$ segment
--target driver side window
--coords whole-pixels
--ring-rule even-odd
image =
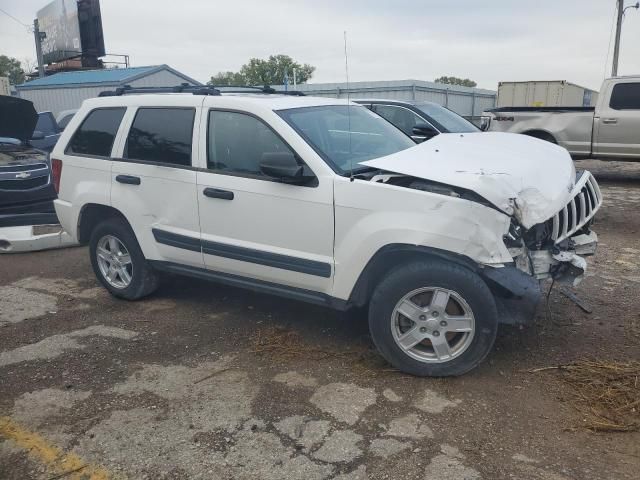
[[[288,146],[268,127],[260,120],[250,115],[229,111],[211,110],[209,114],[208,127],[208,141],[207,164],[208,169],[226,173],[246,174],[253,176],[264,176],[260,169],[260,163],[264,154],[289,152],[294,154]]]
[[[426,123],[423,119],[409,110],[401,107],[388,105],[374,105],[375,112],[384,118],[398,128],[404,133],[409,136],[413,136],[413,127],[416,125]]]

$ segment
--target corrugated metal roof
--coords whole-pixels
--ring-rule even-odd
[[[113,83],[119,83],[143,74],[158,70],[161,66],[145,66],[141,67],[119,68],[109,69],[89,70],[66,72],[59,73],[27,82],[18,87],[39,87],[65,85]]]
[[[120,86],[133,81],[163,71],[169,72],[183,79],[187,82],[194,85],[201,85],[201,83],[176,70],[165,64],[160,65],[137,67],[118,69],[106,69],[65,72],[58,73],[50,76],[33,80],[17,86],[18,91],[34,89],[53,89],[66,88],[89,87]]]

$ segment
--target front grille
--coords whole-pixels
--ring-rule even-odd
[[[560,211],[552,217],[551,222],[552,226],[551,239],[556,243],[560,242],[574,234],[590,221],[602,204],[602,196],[598,185],[595,179],[587,170],[579,179],[574,189],[574,195],[567,205]]]
[[[41,176],[39,177],[32,178],[21,180],[0,180],[0,190],[11,191],[18,191],[29,190],[47,185],[49,180],[49,176]]]
[[[0,174],[5,173],[9,173],[27,171],[39,170],[44,169],[48,169],[48,165],[45,163],[37,163],[33,164],[16,165],[12,164],[4,166],[0,166]]]

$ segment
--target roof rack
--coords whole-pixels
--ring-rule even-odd
[[[222,93],[250,93],[252,92],[266,94],[275,94],[295,96],[305,96],[305,93],[295,90],[279,91],[268,85],[263,86],[233,85],[219,85],[211,88],[217,88]]]
[[[134,88],[127,84],[112,91],[103,91],[99,93],[98,97],[117,96],[121,96],[127,94],[169,93],[191,93],[195,95],[220,95],[220,91],[212,87],[204,86],[191,85],[187,83],[181,83],[183,84],[171,87],[140,87]]]
[[[191,93],[195,95],[209,95],[218,96],[224,93],[246,93],[275,94],[295,96],[306,96],[303,92],[290,90],[286,91],[279,91],[267,85],[262,87],[254,86],[235,85],[227,86],[196,86],[185,83],[180,85],[169,87],[133,87],[126,85],[119,87],[112,91],[103,91],[99,93],[98,97],[119,96],[130,94],[176,93]]]

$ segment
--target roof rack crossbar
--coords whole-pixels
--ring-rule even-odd
[[[206,86],[191,85],[183,82],[181,85],[166,87],[131,87],[130,85],[126,85],[119,87],[112,91],[106,91],[100,92],[99,97],[114,96],[120,96],[128,94],[141,94],[164,93],[191,93],[195,95],[220,95],[220,91],[212,87]]]
[[[243,85],[218,85],[212,88],[218,89],[222,93],[251,93],[251,91],[255,91],[256,93],[271,94],[275,94],[297,96],[305,96],[304,92],[292,90],[282,91],[277,90],[272,87],[268,85],[261,86]]]

